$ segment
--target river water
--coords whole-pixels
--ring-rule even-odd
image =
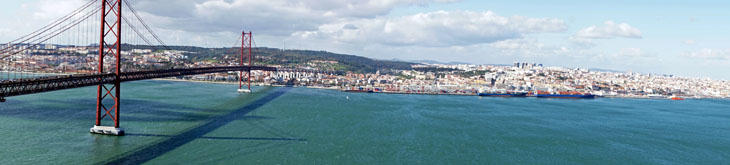
[[[238,94],[234,85],[149,80],[122,84],[122,125],[128,136],[119,137],[89,134],[89,129],[94,123],[95,87],[91,87],[8,98],[8,102],[0,104],[0,164],[96,164],[103,163],[200,164],[214,163],[231,164],[721,164],[730,162],[730,100],[687,100],[683,101],[603,98],[591,100],[576,100],[521,98],[487,98],[471,96],[436,96],[351,93],[320,89],[257,87],[254,94]]]

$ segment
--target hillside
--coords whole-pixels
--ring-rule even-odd
[[[297,50],[285,50],[273,48],[260,47],[253,49],[255,63],[273,65],[279,65],[289,67],[307,67],[316,68],[324,70],[351,71],[357,73],[374,73],[378,71],[385,72],[389,72],[395,70],[412,70],[411,65],[416,63],[384,60],[377,60],[359,56],[335,53],[323,51]],[[170,46],[166,49],[185,51],[191,62],[204,61],[218,61],[222,60],[229,61],[238,59],[240,52],[240,48],[207,48],[187,46]],[[130,46],[139,49],[149,49],[158,50],[163,47],[146,46]]]

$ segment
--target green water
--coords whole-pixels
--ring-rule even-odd
[[[683,101],[619,99],[571,100],[524,98],[487,98],[460,96],[429,96],[352,93],[315,89],[258,87],[253,94],[239,94],[235,92],[237,85],[158,81],[142,81],[122,84],[122,126],[127,132],[128,136],[118,137],[88,134],[88,130],[94,123],[95,87],[8,98],[8,102],[0,104],[0,164],[88,164],[111,163],[188,164],[470,164],[724,164],[730,161],[730,100],[689,100]]]

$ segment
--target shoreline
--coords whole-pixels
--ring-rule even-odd
[[[415,95],[441,95],[464,96],[478,96],[478,93],[445,93],[431,92],[417,93],[411,92],[389,91],[383,91],[379,92],[373,92],[376,93],[392,94]],[[218,84],[237,85],[239,82],[231,81],[224,81],[202,80],[190,80],[174,78],[158,78],[150,80],[166,81],[185,82],[208,83]],[[663,96],[667,98],[652,98],[647,96],[635,95],[596,95],[597,98],[616,98],[639,99],[658,99],[656,100],[670,99],[669,96]],[[79,72],[59,73],[29,72],[16,72],[0,71],[0,75],[5,74],[11,73],[15,73],[33,75],[60,76],[76,74]],[[730,100],[730,97],[702,96],[678,96],[684,99],[719,99]],[[315,89],[340,90],[339,91],[345,92],[344,90],[349,88],[338,86],[334,87],[312,86],[295,86],[298,87],[303,87]],[[252,82],[251,86],[286,86],[284,85],[275,85],[263,83],[259,82],[255,83]]]
[[[373,94],[381,94],[404,95],[421,95],[444,96],[471,96],[486,97],[484,96],[478,96],[478,94],[470,94],[448,93],[417,93],[401,92],[386,91],[382,92],[373,92]],[[238,82],[220,81],[192,80],[188,80],[173,78],[158,78],[150,80],[166,81],[183,82],[206,83],[217,84],[234,85],[238,85]],[[595,98],[607,98],[630,99],[638,99],[661,100],[672,100],[668,98],[661,99],[639,96],[598,96]],[[310,86],[293,86],[296,87],[301,87],[306,88],[313,89],[334,90],[347,93],[352,93],[350,92],[345,92],[342,87],[338,87],[332,88],[333,87]],[[687,99],[697,100],[702,99],[717,99],[730,100],[730,98],[708,97],[699,97],[701,98],[693,97],[681,97]],[[286,85],[269,85],[262,83],[252,83],[252,86],[264,86],[281,87]],[[367,91],[362,93],[368,93]]]

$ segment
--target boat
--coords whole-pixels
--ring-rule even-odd
[[[526,97],[528,96],[528,92],[518,91],[511,91],[503,89],[490,89],[486,90],[480,89],[476,91],[473,91],[478,95],[476,96],[491,97]],[[466,91],[462,91],[462,93],[467,93]]]
[[[374,91],[370,90],[345,90],[345,92],[358,93],[374,93]]]
[[[519,92],[515,93],[478,93],[478,96],[493,97],[526,97],[527,95],[527,93],[522,92]]]
[[[596,98],[596,95],[591,94],[587,94],[578,92],[561,92],[553,93],[542,91],[538,91],[534,93],[533,96],[540,98],[557,98],[576,99],[592,99]]]
[[[568,95],[560,94],[537,94],[536,97],[541,98],[559,98],[578,99],[592,99],[596,98],[596,95],[588,94],[566,94]]]
[[[374,91],[372,90],[367,90],[361,87],[362,88],[356,89],[349,89],[345,90],[345,92],[360,93],[374,93]]]
[[[647,95],[649,98],[654,99],[665,99],[666,97],[662,95],[658,94],[651,94]]]
[[[676,101],[682,100],[686,100],[684,98],[676,96],[673,96],[669,98],[672,100],[678,100]]]

